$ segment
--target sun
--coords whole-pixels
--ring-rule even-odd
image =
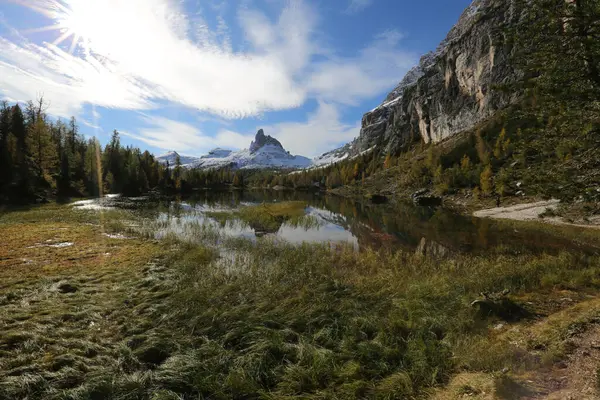
[[[78,45],[82,45],[84,48],[89,49],[91,41],[105,30],[110,29],[110,8],[105,0],[13,0],[18,3],[35,10],[52,19],[55,23],[51,25],[39,28],[29,30],[26,32],[58,31],[59,35],[52,43],[57,46],[71,38],[71,44],[68,52],[73,53]]]

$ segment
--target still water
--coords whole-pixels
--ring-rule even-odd
[[[252,191],[214,192],[206,191],[187,198],[167,200],[153,200],[145,197],[135,198],[112,197],[74,203],[75,207],[83,209],[122,208],[131,209],[145,221],[153,221],[156,227],[155,237],[160,238],[171,234],[188,237],[200,231],[187,229],[192,225],[204,232],[211,230],[227,237],[239,237],[257,240],[263,236],[294,243],[348,243],[360,251],[368,248],[401,249],[441,256],[449,253],[464,252],[476,254],[500,248],[506,251],[518,253],[522,251],[556,253],[566,250],[595,254],[600,253],[600,247],[579,244],[548,231],[530,225],[522,225],[460,215],[441,208],[417,207],[411,204],[384,205],[316,193],[285,191]],[[312,224],[295,224],[283,222],[276,229],[266,232],[234,218],[225,223],[214,218],[210,214],[216,212],[232,213],[241,207],[283,201],[302,201],[306,203],[305,214],[311,217]]]

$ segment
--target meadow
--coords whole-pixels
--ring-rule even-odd
[[[4,212],[0,217],[0,306],[0,399],[339,399],[482,398],[508,398],[505,393],[540,393],[548,389],[538,380],[569,360],[579,338],[600,322],[600,255],[569,250],[549,253],[530,253],[501,246],[479,255],[459,253],[436,258],[405,251],[355,250],[352,246],[324,244],[292,245],[266,237],[255,240],[221,238],[217,232],[189,235],[201,240],[184,240],[173,235],[157,241],[154,237],[155,224],[142,221],[132,211],[74,211],[68,206],[51,205]],[[266,206],[248,207],[241,214],[264,225],[300,217],[297,205],[284,204],[275,209]],[[578,241],[579,229],[544,226],[557,234]],[[580,372],[595,381],[600,362]],[[586,230],[585,241],[599,239]]]

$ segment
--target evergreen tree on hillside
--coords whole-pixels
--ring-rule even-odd
[[[13,176],[13,171],[16,161],[14,158],[16,151],[16,140],[11,131],[11,123],[10,119],[11,113],[11,109],[5,101],[0,104],[0,191],[7,187],[12,182]]]
[[[42,199],[52,194],[65,197],[76,196],[98,196],[109,190],[116,193],[139,194],[147,192],[151,187],[160,189],[173,188],[172,182],[165,183],[165,167],[154,159],[151,154],[132,147],[123,148],[120,142],[119,133],[115,130],[110,141],[103,150],[97,139],[93,138],[87,140],[80,134],[75,118],[71,118],[67,124],[60,120],[53,121],[46,114],[46,105],[42,97],[35,102],[28,102],[23,110],[19,104],[10,105],[6,102],[0,102],[0,202],[29,202]],[[179,183],[184,183],[183,170],[179,164]]]
[[[53,145],[52,138],[50,132],[49,126],[45,120],[45,116],[38,116],[32,124],[29,125],[29,135],[28,133],[29,147],[32,152],[32,158],[36,166],[39,176],[46,180],[49,179],[49,175],[56,165],[57,158],[56,149]]]
[[[526,87],[532,90],[537,99],[544,101],[544,107],[554,105],[558,107],[575,103],[585,108],[600,99],[600,3],[596,0],[518,0],[522,13],[522,19],[516,28],[516,50],[514,61],[524,73],[524,82]]]
[[[89,194],[96,196],[102,196],[102,186],[101,158],[100,154],[101,152],[101,146],[96,137],[88,140],[85,153],[85,161],[84,165],[87,184],[87,190]]]
[[[182,167],[181,160],[179,155],[176,156],[174,171],[173,169],[173,175],[174,185],[176,190],[180,191],[182,187]]]
[[[74,153],[76,152],[78,129],[78,128],[75,117],[71,117],[69,124],[68,144],[71,149],[71,152]]]
[[[33,195],[32,166],[28,144],[27,129],[24,116],[21,108],[18,104],[12,107],[11,120],[11,132],[16,139],[16,160],[17,164],[16,175],[16,182],[18,195],[25,198],[31,197]]]

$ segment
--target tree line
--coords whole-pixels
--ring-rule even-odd
[[[99,196],[105,193],[122,193],[128,195],[139,195],[153,189],[167,192],[180,190],[183,186],[182,169],[180,163],[172,167],[158,162],[152,154],[134,147],[121,145],[119,133],[115,130],[109,143],[103,147],[95,137],[87,139],[79,133],[79,129],[76,119],[72,118],[67,122],[61,120],[53,121],[47,116],[45,100],[41,99],[35,103],[30,101],[24,106],[17,104],[11,105],[4,100],[0,105],[0,203],[24,203],[44,201],[51,197]]]

